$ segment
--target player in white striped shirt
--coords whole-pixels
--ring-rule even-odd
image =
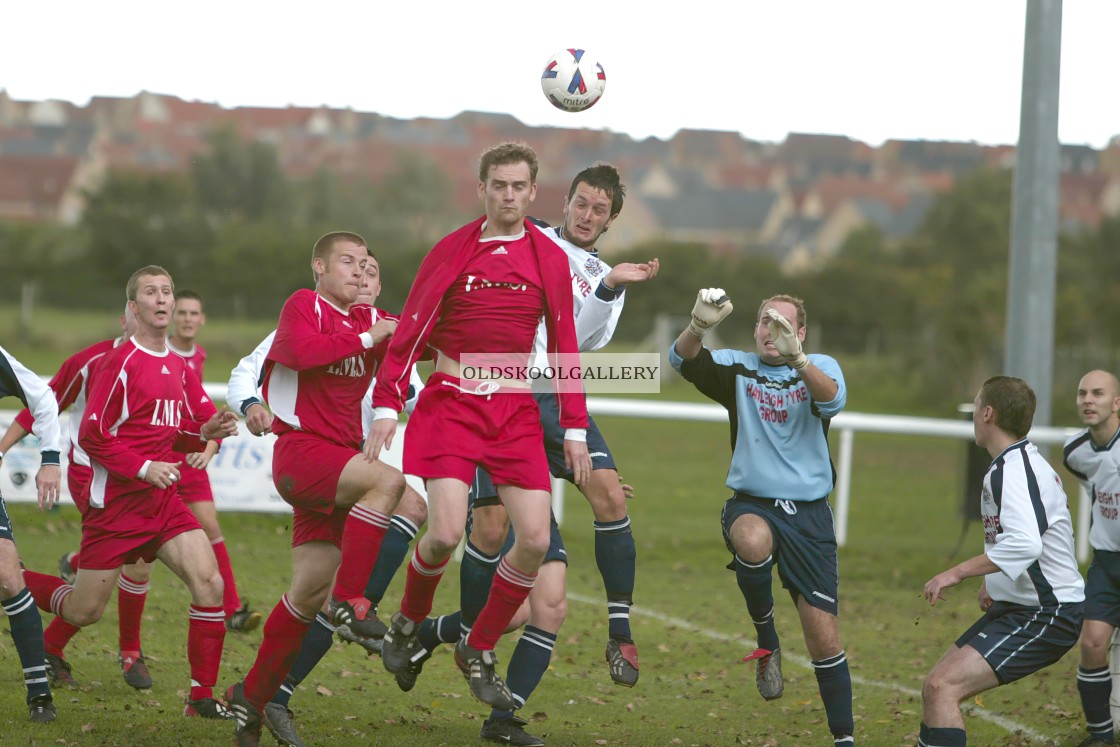
[[[985,552],[948,569],[926,583],[923,594],[932,606],[942,597],[942,591],[970,577],[983,576],[978,599],[984,615],[955,642],[928,675],[923,688],[923,718],[919,735],[919,747],[965,747],[966,737],[959,701],[1027,676],[1056,662],[1077,643],[1081,628],[1084,586],[1075,557],[1071,517],[1060,478],[1027,438],[1036,406],[1035,394],[1022,379],[1000,375],[987,380],[975,398],[973,419],[976,442],[994,458],[984,479],[980,508],[985,531]]]
[[[1115,736],[1110,704],[1112,682],[1108,663],[1109,645],[1115,629],[1120,623],[1120,414],[1120,382],[1110,371],[1094,370],[1084,375],[1078,385],[1076,401],[1079,416],[1086,429],[1071,437],[1064,446],[1063,459],[1066,468],[1080,480],[1092,497],[1092,515],[1089,541],[1093,549],[1093,559],[1087,573],[1085,615],[1081,641],[1081,658],[1077,676],[1077,685],[1086,719],[1088,735],[1083,744],[1113,744]]]
[[[49,722],[55,720],[56,713],[48,677],[41,616],[21,575],[20,563],[12,528],[2,496],[0,496],[0,606],[9,620],[11,633],[23,671],[30,717],[33,722]],[[40,509],[47,510],[59,500],[61,477],[60,461],[61,439],[57,402],[53,391],[38,377],[0,346],[0,399],[10,396],[16,397],[33,412],[35,419],[33,429],[40,442],[41,465],[35,479]],[[4,455],[0,451],[0,465]]]

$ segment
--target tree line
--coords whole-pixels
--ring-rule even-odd
[[[375,250],[386,280],[379,305],[397,311],[403,304],[420,261],[435,240],[472,216],[455,214],[452,182],[440,165],[420,153],[404,151],[381,183],[347,182],[325,168],[299,180],[285,175],[272,145],[243,141],[230,129],[211,133],[208,150],[184,173],[109,172],[100,188],[87,196],[87,207],[79,226],[0,222],[0,292],[9,304],[35,290],[36,303],[75,309],[114,309],[123,302],[123,281],[136,267],[153,262],[167,267],[180,288],[190,287],[204,295],[210,315],[273,319],[287,295],[311,282],[309,247],[321,233],[341,227],[361,233]],[[981,170],[966,177],[936,199],[919,230],[909,239],[891,242],[871,227],[853,232],[836,254],[808,272],[785,277],[772,257],[749,253],[715,255],[706,245],[658,242],[615,250],[607,233],[603,247],[607,262],[661,260],[662,270],[655,282],[631,293],[616,338],[633,344],[646,338],[658,313],[687,315],[699,287],[723,286],[736,302],[735,322],[719,329],[726,342],[750,346],[756,305],[766,296],[783,291],[805,298],[809,309],[810,349],[876,361],[879,375],[898,379],[934,402],[969,401],[978,383],[1001,367],[1006,310],[1012,181],[1010,170]],[[1057,287],[1056,400],[1089,367],[1116,368],[1120,332],[1110,322],[1120,315],[1120,219],[1106,219],[1097,230],[1060,236]]]

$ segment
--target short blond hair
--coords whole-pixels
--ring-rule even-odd
[[[126,299],[129,301],[136,301],[139,288],[139,279],[144,276],[161,277],[166,277],[171,284],[172,292],[174,292],[174,283],[168,271],[162,267],[157,265],[147,265],[135,271],[130,277],[126,285]]]
[[[487,181],[490,169],[495,166],[514,164],[524,162],[529,168],[531,185],[536,183],[539,164],[537,153],[525,142],[505,142],[490,148],[484,152],[480,160],[479,173],[479,181],[484,183]]]

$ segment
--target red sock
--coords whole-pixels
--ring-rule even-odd
[[[260,711],[274,697],[288,674],[302,646],[303,640],[311,626],[312,622],[301,615],[284,595],[273,610],[264,626],[263,637],[255,662],[245,678],[244,690],[247,700]]]
[[[333,591],[334,600],[345,601],[364,596],[365,588],[377,558],[382,540],[391,520],[389,515],[358,504],[352,507],[344,524],[342,540],[342,553]]]
[[[120,651],[141,651],[140,635],[141,620],[149,587],[148,582],[137,582],[129,578],[122,573],[118,579],[119,645]]]
[[[44,630],[44,640],[46,652],[64,658],[64,648],[80,629],[66,622],[60,617],[56,616]]]
[[[421,557],[417,547],[407,568],[405,590],[401,605],[401,611],[404,616],[416,622],[422,622],[432,610],[434,595],[449,559],[445,559],[441,565],[428,565]]]
[[[73,589],[72,585],[67,584],[60,578],[27,570],[24,570],[24,582],[35,600],[37,606],[42,610],[61,616],[60,612],[63,600]]]
[[[241,608],[241,604],[236,585],[230,558],[223,537],[210,541],[218,564],[219,571],[224,583],[223,607],[226,618],[228,618]]]
[[[495,574],[487,602],[480,613],[470,633],[468,644],[477,650],[493,650],[514,615],[528,596],[538,574],[526,574],[516,569],[503,557]]]
[[[191,674],[190,700],[212,697],[220,665],[226,631],[224,621],[224,615],[221,607],[204,607],[191,604],[189,610],[189,621],[187,653]]]

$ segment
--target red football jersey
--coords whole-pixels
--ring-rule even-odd
[[[71,445],[68,459],[71,465],[78,465],[88,468],[90,464],[88,457],[79,445],[78,436],[88,393],[89,373],[102,357],[123,341],[121,337],[96,343],[76,353],[64,361],[59,369],[48,383],[55,395],[60,413],[70,407],[71,413],[70,437]],[[31,432],[35,417],[27,407],[16,415],[16,421],[27,431]]]
[[[363,438],[361,404],[387,347],[388,340],[372,348],[366,348],[361,335],[369,330],[376,318],[392,317],[364,304],[355,304],[345,312],[311,290],[301,288],[287,300],[282,310],[274,339],[266,359],[263,391],[265,399],[274,416],[272,431],[278,435],[294,429],[311,433],[341,445],[357,449]]]
[[[213,406],[195,375],[180,358],[167,351],[157,352],[141,347],[133,338],[106,354],[92,373],[86,412],[80,427],[79,444],[89,456],[94,473],[91,489],[91,507],[103,507],[107,501],[158,489],[136,476],[147,461],[181,462],[183,458],[174,452],[200,451],[199,427],[207,418],[197,414]]]
[[[168,350],[183,360],[194,373],[200,382],[204,380],[204,367],[207,355],[205,349],[199,344],[194,344],[191,351],[183,351],[173,346],[168,338],[167,346]],[[184,461],[180,468],[181,478],[179,485],[184,494],[197,485],[209,486],[209,477],[206,471],[191,467]],[[217,411],[211,401],[208,408],[200,408],[199,414],[203,416],[203,422],[213,416]]]
[[[501,237],[479,241],[476,254],[445,294],[441,303],[439,318],[432,329],[428,342],[431,347],[458,361],[462,353],[496,353],[525,352],[527,362],[545,306],[540,270],[527,234],[512,240]]]
[[[167,342],[167,346],[168,350],[183,359],[195,374],[200,381],[204,380],[203,376],[205,363],[207,355],[206,351],[200,344],[194,344],[190,351],[184,351],[177,348],[172,345],[169,338]]]

